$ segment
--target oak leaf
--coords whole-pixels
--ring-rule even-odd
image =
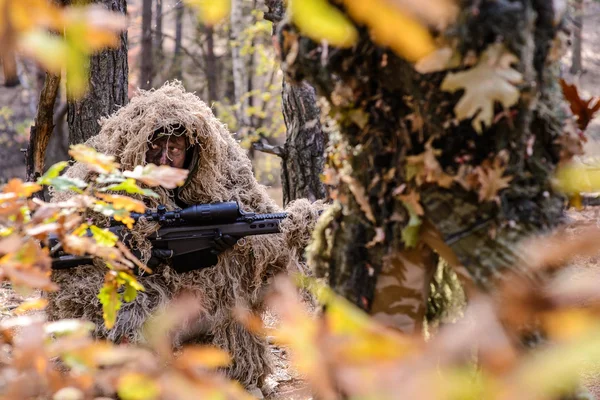
[[[81,144],[71,146],[69,153],[75,160],[85,164],[93,171],[103,174],[111,173],[120,166],[115,161],[114,156],[110,156],[99,153],[94,149],[88,146]]]
[[[569,84],[563,79],[560,80],[563,93],[570,106],[570,109],[577,118],[577,123],[580,130],[585,131],[588,125],[600,109],[600,98],[596,97],[591,97],[587,100],[583,100],[580,95],[577,88],[574,84]]]
[[[472,126],[478,133],[482,132],[484,124],[490,128],[494,115],[494,105],[497,100],[506,110],[518,102],[520,95],[519,89],[514,85],[520,83],[523,79],[522,74],[509,66],[519,61],[518,57],[507,51],[502,44],[489,45],[476,66],[465,71],[454,73],[448,73],[441,85],[441,89],[450,92],[465,89],[464,93],[454,109],[456,117],[461,120],[475,117],[472,122]]]
[[[513,179],[512,176],[503,176],[505,171],[505,167],[500,167],[496,165],[488,168],[479,166],[474,170],[477,174],[480,185],[479,192],[479,202],[492,201],[499,202],[498,194],[501,190],[509,187],[509,182]]]

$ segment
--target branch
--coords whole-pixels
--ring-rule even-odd
[[[34,181],[43,174],[46,149],[50,138],[54,128],[54,106],[60,85],[61,76],[47,72],[43,88],[40,94],[40,99],[34,124],[31,128],[29,146],[27,150],[27,181]]]
[[[285,157],[284,156],[285,152],[282,146],[269,144],[266,138],[262,137],[257,141],[252,144],[252,149],[265,153],[275,155],[281,158]]]

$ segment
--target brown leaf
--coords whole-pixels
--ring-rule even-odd
[[[436,157],[442,153],[442,151],[438,149],[434,149],[432,144],[433,138],[431,138],[425,145],[425,151],[418,155],[407,157],[407,179],[409,180],[414,177],[416,182],[419,186],[425,183],[435,183],[440,186],[448,189],[453,184],[453,178],[444,172]]]
[[[342,174],[340,179],[347,184],[359,206],[369,221],[376,223],[375,218],[367,196],[365,188],[354,178],[348,175]]]
[[[397,198],[407,205],[410,206],[415,213],[420,216],[424,215],[424,211],[420,203],[420,194],[416,191],[412,190],[409,194],[403,195],[398,195]]]
[[[595,115],[600,109],[600,99],[597,97],[592,97],[588,100],[584,100],[581,98],[577,88],[574,84],[568,84],[563,78],[560,81],[563,92],[570,106],[572,112],[577,118],[577,122],[580,130],[584,131]]]
[[[498,194],[501,190],[509,187],[509,183],[512,179],[511,175],[503,177],[505,169],[504,167],[493,166],[488,168],[479,166],[474,170],[478,177],[479,184],[481,185],[479,189],[479,202],[492,201],[500,202]]]

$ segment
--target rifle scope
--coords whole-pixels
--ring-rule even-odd
[[[219,202],[221,203],[203,204],[195,205],[182,209],[178,209],[171,211],[167,211],[165,205],[159,205],[155,212],[148,210],[144,213],[131,213],[131,217],[136,221],[142,216],[149,221],[163,222],[172,221],[183,221],[191,223],[199,223],[206,222],[217,223],[234,221],[241,216],[239,206],[237,202]]]

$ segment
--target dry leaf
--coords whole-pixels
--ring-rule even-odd
[[[356,179],[348,175],[341,174],[341,180],[348,185],[348,186],[359,206],[369,221],[376,223],[374,215],[371,207],[369,203],[365,189]]]
[[[453,178],[442,170],[441,166],[437,160],[436,156],[440,155],[442,151],[438,149],[434,149],[432,144],[433,138],[431,138],[425,145],[425,151],[419,155],[407,157],[407,180],[411,180],[414,176],[416,182],[419,186],[425,183],[435,183],[441,187],[448,188],[452,185]]]
[[[14,315],[20,315],[33,310],[41,310],[45,308],[48,304],[48,300],[44,298],[37,298],[39,299],[29,300],[20,304],[14,311]]]
[[[474,170],[477,175],[480,186],[479,191],[479,202],[491,201],[495,201],[499,203],[500,201],[498,194],[501,190],[509,187],[509,183],[513,178],[510,176],[503,176],[506,168],[495,165],[490,167],[485,167],[479,166]]]
[[[190,170],[170,167],[165,165],[157,166],[153,164],[149,164],[144,166],[136,166],[133,171],[124,171],[123,175],[129,178],[133,178],[151,187],[160,186],[169,189],[173,189],[184,184]]]
[[[374,247],[375,245],[379,243],[383,243],[385,239],[385,233],[382,227],[376,227],[375,230],[375,235],[372,240],[367,243],[365,247],[368,248]]]
[[[19,197],[28,197],[42,189],[42,186],[35,183],[28,182],[24,183],[21,179],[13,178],[3,187],[3,193],[10,194],[14,194]]]
[[[113,160],[115,160],[114,156],[110,156],[99,153],[93,148],[80,144],[71,146],[69,153],[76,161],[84,163],[93,171],[106,174],[114,171],[114,170],[120,166]]]
[[[584,132],[596,113],[600,110],[600,99],[597,97],[592,97],[587,100],[581,98],[577,88],[574,84],[569,84],[563,79],[560,80],[563,93],[570,105],[570,109],[577,118],[577,122],[580,130]]]
[[[506,50],[502,44],[493,44],[488,47],[475,67],[462,72],[448,74],[440,86],[443,91],[454,92],[462,89],[466,90],[454,109],[456,117],[461,120],[475,117],[472,122],[472,126],[478,133],[482,132],[484,124],[489,128],[493,122],[495,101],[499,101],[506,110],[518,102],[520,95],[519,89],[514,86],[522,81],[522,74],[511,68],[510,65],[519,61],[517,57]]]
[[[177,359],[177,364],[185,368],[211,368],[225,367],[231,364],[231,358],[228,353],[220,349],[213,347],[203,346],[205,347],[190,347],[184,348],[182,354]]]
[[[423,74],[438,72],[460,66],[460,58],[456,56],[455,50],[450,47],[442,47],[419,60],[415,65],[415,70],[420,73]]]
[[[144,213],[145,209],[145,204],[140,201],[127,196],[117,195],[98,193],[97,196],[106,202],[111,203],[114,208],[119,210],[123,209],[131,212]]]
[[[403,195],[398,195],[397,198],[401,200],[405,204],[410,206],[416,214],[420,216],[424,215],[424,211],[420,203],[420,194],[416,191],[412,190],[409,194]]]

